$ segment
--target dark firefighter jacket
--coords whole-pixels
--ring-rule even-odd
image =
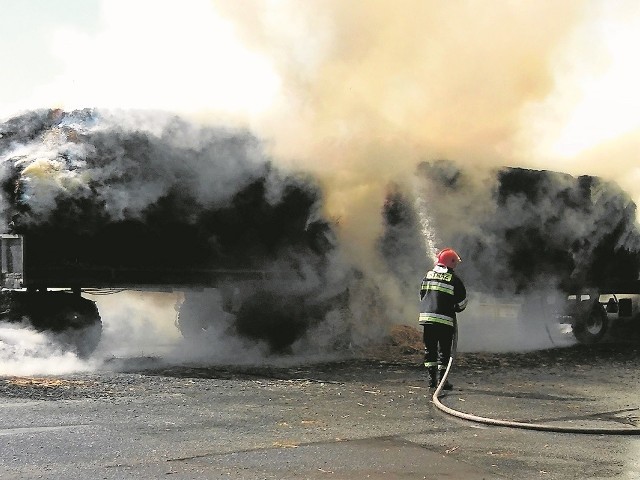
[[[436,323],[453,326],[456,319],[456,312],[461,312],[466,308],[467,302],[465,286],[459,277],[455,274],[453,270],[440,265],[437,265],[425,275],[422,281],[420,291],[420,308],[419,323],[422,325]]]

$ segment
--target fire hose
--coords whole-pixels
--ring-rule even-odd
[[[614,435],[636,435],[640,434],[640,427],[618,428],[603,428],[553,425],[547,424],[511,421],[480,416],[459,411],[442,404],[440,400],[440,395],[452,367],[457,348],[457,339],[458,335],[456,323],[451,355],[446,370],[435,390],[432,397],[433,404],[440,410],[449,415],[473,422],[490,425],[532,430],[565,433],[595,434]]]

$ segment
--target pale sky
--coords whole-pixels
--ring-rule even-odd
[[[56,76],[65,74],[65,63],[54,54],[53,41],[57,34],[66,28],[89,33],[98,29],[99,19],[99,3],[92,0],[70,0],[63,2],[53,2],[46,0],[1,0],[0,5],[2,13],[0,17],[0,39],[3,47],[0,51],[0,60],[3,73],[0,77],[0,113],[5,116],[13,113],[17,110],[30,107],[29,103],[36,89],[49,82]]]
[[[212,3],[206,0],[175,1],[171,0],[61,0],[53,2],[45,0],[1,0],[0,38],[5,46],[0,57],[5,74],[0,77],[1,114],[5,117],[25,108],[75,108],[88,107],[164,109],[179,113],[212,110],[253,112],[264,108],[278,88],[278,77],[265,57],[246,48],[235,38],[232,24],[217,14]]]

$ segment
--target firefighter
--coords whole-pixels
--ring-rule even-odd
[[[456,313],[465,310],[467,303],[466,290],[462,280],[453,272],[461,261],[460,256],[452,248],[446,248],[438,252],[435,265],[423,278],[420,289],[420,305],[419,324],[424,326],[423,337],[425,348],[424,364],[427,369],[429,377],[429,387],[436,387],[444,374],[451,352],[456,320]],[[443,385],[443,389],[450,390],[453,386],[448,381]]]

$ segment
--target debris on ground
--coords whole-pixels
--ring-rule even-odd
[[[370,346],[363,351],[361,356],[368,358],[373,358],[386,361],[399,361],[412,363],[421,361],[424,351],[422,332],[416,328],[411,326],[398,324],[390,327],[388,334],[381,342]]]

